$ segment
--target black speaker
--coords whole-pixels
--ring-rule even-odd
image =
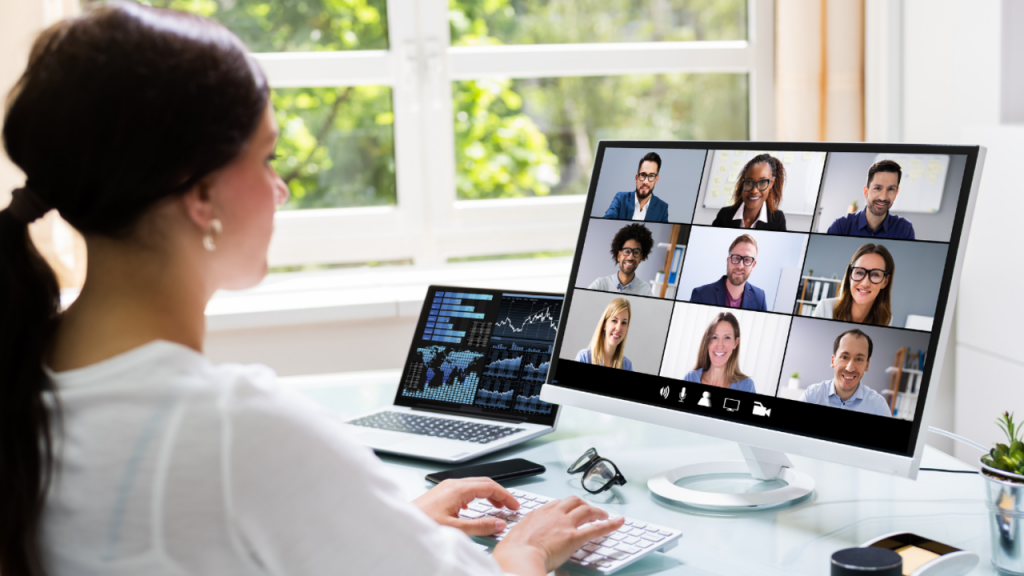
[[[873,547],[864,548],[850,548],[838,551],[832,555],[831,564],[831,576],[902,576],[902,557],[897,553],[891,550]]]

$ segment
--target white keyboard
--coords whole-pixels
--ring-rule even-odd
[[[605,574],[609,574],[619,570],[656,551],[666,551],[676,546],[682,535],[680,531],[627,518],[623,526],[612,534],[589,541],[570,557],[569,562]],[[476,500],[468,505],[468,509],[460,511],[460,516],[473,519],[488,516],[506,520],[507,527],[502,533],[482,538],[486,540],[499,541],[527,514],[554,499],[514,489],[508,490],[519,501],[521,508],[517,511],[512,511],[506,508],[494,508],[485,500]]]

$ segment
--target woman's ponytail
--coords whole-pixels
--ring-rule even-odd
[[[240,40],[223,26],[195,15],[123,2],[94,5],[81,16],[52,25],[36,39],[24,74],[9,95],[3,125],[3,145],[8,156],[27,176],[30,188],[16,191],[11,205],[0,213],[0,575],[43,575],[40,547],[41,521],[46,492],[55,470],[54,436],[60,423],[54,386],[42,368],[58,322],[59,294],[56,278],[30,241],[26,225],[52,207],[89,241],[99,237],[129,240],[140,217],[163,199],[183,193],[236,158],[245,147],[265,113],[270,93],[265,76]]]
[[[23,189],[16,192],[11,206],[0,212],[0,511],[0,574],[43,575],[38,542],[40,519],[54,464],[51,419],[55,414],[47,404],[53,386],[43,369],[42,359],[57,321],[59,309],[59,292],[56,278],[52,270],[39,254],[29,236],[28,223],[38,217],[39,200],[31,191]]]

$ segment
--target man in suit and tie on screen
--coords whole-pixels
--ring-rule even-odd
[[[746,233],[737,237],[730,246],[727,258],[727,273],[716,282],[694,288],[690,298],[691,302],[752,310],[767,311],[765,291],[747,282],[757,263],[756,259],[758,250],[756,240]]]
[[[653,194],[655,186],[659,178],[661,163],[661,158],[656,152],[650,152],[641,159],[635,179],[635,190],[616,193],[603,218],[644,221],[653,222],[667,222],[669,204]]]

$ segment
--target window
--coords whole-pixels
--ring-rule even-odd
[[[270,257],[272,266],[408,260],[427,265],[491,255],[565,251],[574,248],[597,141],[604,139],[768,139],[772,138],[773,0],[186,0],[145,0],[149,4],[193,11],[216,19],[235,31],[256,53],[269,78],[282,135],[277,167],[293,195],[278,217]]]

